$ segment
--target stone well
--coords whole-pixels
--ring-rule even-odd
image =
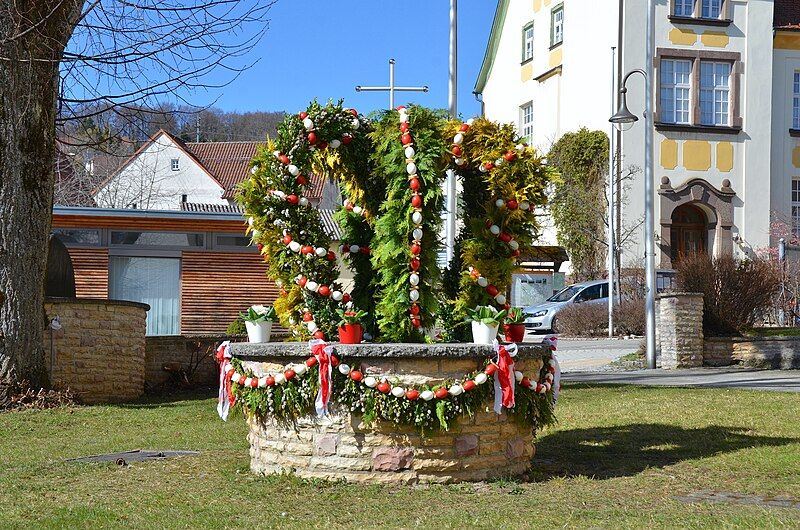
[[[367,427],[356,414],[333,410],[329,418],[310,417],[299,420],[295,429],[283,427],[270,420],[248,419],[251,462],[251,471],[260,474],[291,472],[301,477],[365,483],[412,483],[427,482],[446,483],[518,476],[530,468],[535,449],[533,442],[535,433],[531,428],[518,425],[505,414],[496,415],[487,402],[487,408],[471,418],[465,415],[446,432],[436,432],[424,437],[412,429],[383,421]],[[490,346],[471,344],[363,344],[359,345],[334,345],[336,355],[349,364],[359,364],[365,375],[398,379],[403,385],[436,384],[448,378],[459,378],[482,367],[485,360],[495,354]],[[256,344],[238,343],[232,345],[232,354],[259,377],[293,362],[301,362],[309,356],[308,345],[288,343]],[[519,345],[515,369],[528,373],[538,373],[549,350],[542,345]]]

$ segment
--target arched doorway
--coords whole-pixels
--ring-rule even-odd
[[[708,248],[708,219],[705,213],[696,205],[689,203],[678,207],[672,212],[670,237],[671,247],[671,259],[674,266],[683,256],[697,253],[706,252]]]

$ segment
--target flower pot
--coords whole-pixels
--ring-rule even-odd
[[[339,342],[343,344],[360,344],[363,339],[363,327],[359,324],[346,324],[338,328],[339,336]]]
[[[492,344],[495,339],[496,339],[499,325],[490,326],[481,322],[472,321],[472,328],[473,342],[479,344]]]
[[[248,339],[250,343],[265,343],[270,341],[272,323],[271,321],[255,322],[245,321],[246,331],[247,329]]]
[[[523,342],[525,333],[525,323],[514,323],[510,324],[504,324],[505,341],[510,343],[514,343]]]

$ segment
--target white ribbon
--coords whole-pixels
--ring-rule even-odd
[[[494,374],[494,406],[493,408],[496,414],[501,414],[503,409],[503,403],[502,388],[499,379],[499,364],[498,367]],[[516,380],[515,376],[514,363],[512,362],[508,368],[509,370],[509,379],[512,396],[515,392],[515,388]],[[517,345],[513,343],[503,347],[512,359],[517,353]],[[495,363],[499,363],[499,354],[501,346],[497,340],[493,340],[493,346],[494,350],[497,354],[497,358],[495,359]]]
[[[322,362],[321,364],[317,358],[320,371],[319,378],[319,384],[320,388],[315,399],[315,410],[318,417],[322,418],[328,414],[328,405],[323,399],[322,376]],[[327,379],[330,383],[328,401],[330,400],[333,391],[332,386],[332,358],[334,350],[332,346],[329,345],[324,348],[324,352],[328,355],[329,361],[327,364]],[[308,343],[313,354],[314,347],[321,344],[325,344],[325,341],[320,339],[313,339]]]
[[[230,409],[230,404],[227,389],[226,373],[231,367],[229,361],[232,357],[230,350],[230,341],[223,341],[217,349],[217,357],[219,361],[219,387],[217,411],[222,420],[226,422]]]

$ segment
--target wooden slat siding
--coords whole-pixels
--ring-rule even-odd
[[[181,274],[181,334],[224,333],[231,322],[238,316],[239,312],[253,304],[272,304],[278,295],[278,288],[266,278],[266,266],[261,255],[254,253],[208,252],[184,251],[182,255]]]
[[[108,250],[104,248],[68,248],[74,271],[77,297],[93,298],[108,299]]]
[[[53,228],[106,228],[126,230],[157,231],[219,232],[231,232],[244,234],[246,227],[245,219],[229,220],[166,219],[162,218],[145,218],[118,216],[89,216],[54,214],[53,219]]]

